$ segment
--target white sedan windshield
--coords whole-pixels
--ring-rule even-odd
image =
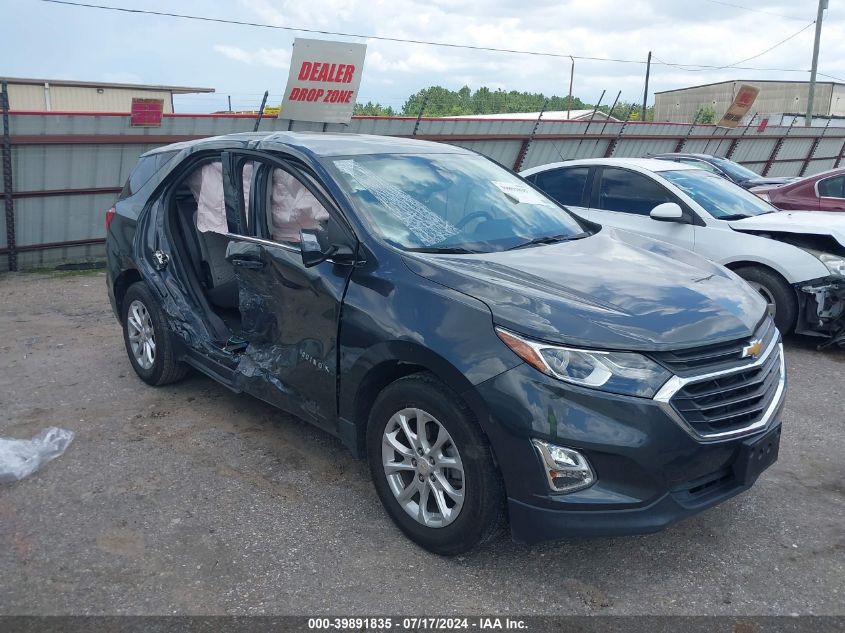
[[[721,177],[699,169],[662,171],[658,174],[681,189],[715,218],[727,220],[746,218],[775,211],[773,207],[760,198],[737,185]]]

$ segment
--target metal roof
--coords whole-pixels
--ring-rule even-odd
[[[467,119],[506,120],[536,120],[540,118],[544,120],[586,120],[593,118],[598,121],[621,121],[599,110],[589,109],[578,109],[580,110],[558,111],[543,111],[541,116],[541,112],[526,112],[470,115],[462,115],[442,118]]]
[[[0,81],[4,81],[10,84],[27,85],[42,85],[47,84],[54,86],[126,89],[147,90],[168,91],[177,94],[202,93],[215,93],[215,88],[156,85],[131,84],[54,79],[21,78],[17,77],[0,77]]]
[[[654,92],[655,95],[679,92],[706,87],[717,86],[736,83],[759,84],[766,84],[770,83],[777,84],[802,84],[809,85],[810,81],[788,80],[772,80],[750,79],[736,79],[723,81],[701,84],[668,90]],[[815,85],[834,85],[845,86],[845,83],[837,82],[823,82],[817,81]]]

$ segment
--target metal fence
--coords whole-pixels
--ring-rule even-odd
[[[139,155],[151,148],[173,142],[254,129],[254,115],[165,115],[160,128],[132,128],[128,114],[10,113],[7,143],[11,178],[4,179],[2,194],[6,207],[6,222],[0,226],[0,270],[46,267],[73,262],[102,260],[104,256],[104,217]],[[630,122],[476,119],[359,117],[348,125],[293,122],[282,119],[263,119],[261,131],[336,131],[402,136],[451,143],[474,150],[516,170],[567,159],[591,157],[636,157],[651,153],[681,151],[709,153],[728,157],[764,175],[781,176],[807,175],[840,166],[845,148],[845,127],[751,126],[731,130],[705,125]]]

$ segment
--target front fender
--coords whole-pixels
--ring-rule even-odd
[[[791,284],[795,284],[818,278],[824,277],[830,274],[827,268],[820,260],[797,246],[769,238],[738,231],[731,231],[742,236],[742,244],[736,244],[727,252],[722,252],[716,262],[726,266],[734,266],[746,263],[764,265],[776,271]]]

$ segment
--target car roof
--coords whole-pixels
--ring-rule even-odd
[[[374,154],[405,153],[474,154],[469,150],[448,144],[412,139],[396,137],[346,133],[296,132],[245,132],[205,138],[172,144],[149,151],[145,155],[168,151],[180,150],[190,147],[201,147],[206,144],[219,146],[219,142],[229,140],[256,141],[258,149],[277,150],[289,148],[300,150],[318,157]]]
[[[670,171],[693,170],[701,171],[699,167],[652,158],[594,158],[592,159],[580,159],[547,164],[522,171],[521,175],[526,176],[539,172],[561,167],[595,165],[623,167],[631,167],[654,172]]]
[[[713,155],[706,154],[702,153],[682,152],[666,152],[653,155],[652,158],[665,157],[683,157],[696,158],[706,160],[710,160],[720,158]]]

